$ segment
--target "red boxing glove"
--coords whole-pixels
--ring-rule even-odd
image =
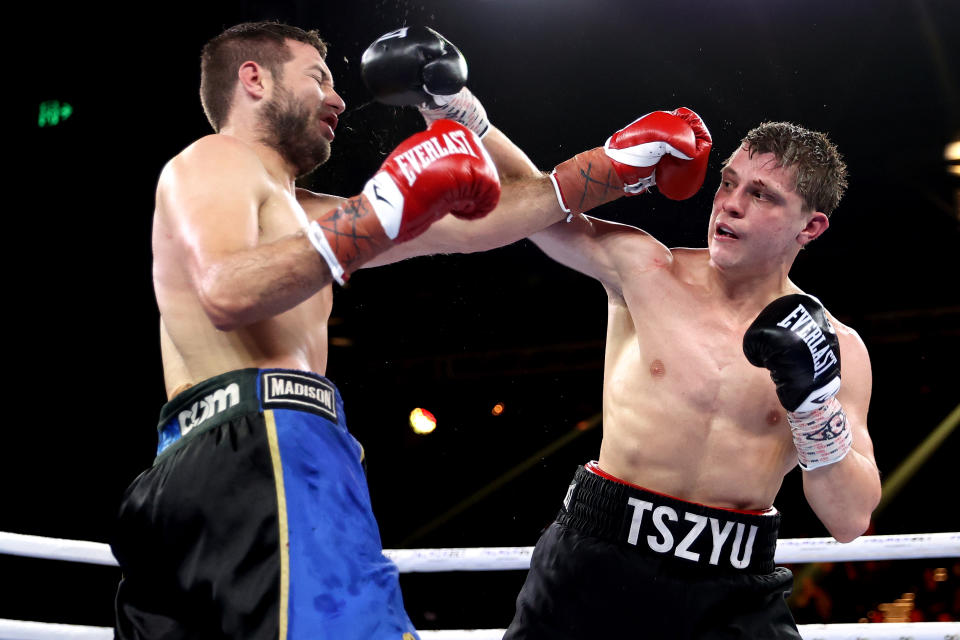
[[[353,270],[396,243],[407,241],[426,231],[431,224],[448,212],[463,219],[479,218],[493,210],[499,201],[500,185],[495,165],[475,134],[460,124],[447,120],[437,120],[425,131],[409,137],[390,154],[377,173],[367,182],[362,193],[311,223],[308,228],[308,237],[327,262],[335,279],[342,284]]]
[[[642,193],[658,183],[657,169],[666,159],[683,168],[682,174],[673,163],[666,187],[660,187],[666,197],[677,199],[689,197],[702,185],[712,141],[709,132],[698,115],[685,107],[670,112],[656,111],[639,118],[609,138],[603,148],[596,148],[580,154],[556,167],[551,175],[562,209],[572,213],[580,213],[623,196]],[[696,169],[690,170],[684,163],[696,163]],[[699,172],[699,183],[696,179],[695,172]]]
[[[697,114],[689,109],[682,107],[671,112],[689,125],[695,137],[695,149],[691,152],[684,152],[691,156],[691,160],[682,160],[672,155],[665,155],[656,166],[656,182],[658,190],[669,199],[682,200],[693,196],[703,184],[712,143],[712,138],[705,124]]]

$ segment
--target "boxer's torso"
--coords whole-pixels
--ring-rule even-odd
[[[324,374],[327,358],[327,324],[332,306],[332,288],[327,286],[295,307],[272,317],[231,331],[218,330],[204,311],[188,268],[188,238],[173,222],[165,199],[158,193],[153,230],[153,272],[155,292],[161,315],[161,344],[165,381],[168,397],[200,381],[227,371],[251,367],[298,369]],[[292,195],[264,169],[257,186],[260,204],[258,210],[259,244],[268,243],[297,232],[306,226],[307,219],[302,207]],[[330,207],[336,206],[337,200],[333,197],[299,192],[296,196],[330,200]]]
[[[795,465],[797,458],[786,417],[767,371],[751,366],[742,353],[742,336],[762,307],[737,309],[708,285],[707,250],[674,249],[671,266],[624,277],[622,296],[610,291],[603,405],[604,433],[599,462],[603,471],[651,490],[716,507],[763,509],[771,505],[785,474]]]

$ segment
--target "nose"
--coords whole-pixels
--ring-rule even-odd
[[[726,213],[732,217],[738,219],[743,217],[745,208],[743,199],[746,191],[741,188],[735,188],[732,192],[726,193],[718,193],[720,210]]]
[[[330,89],[325,96],[324,103],[334,111],[338,115],[342,114],[346,106],[343,100],[335,90]]]

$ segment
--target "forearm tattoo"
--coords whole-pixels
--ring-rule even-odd
[[[324,231],[328,241],[344,269],[349,272],[367,260],[389,242],[384,233],[374,210],[363,194],[350,198],[327,216],[317,221]]]

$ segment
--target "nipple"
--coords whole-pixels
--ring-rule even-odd
[[[662,377],[665,373],[665,367],[661,360],[657,359],[651,363],[649,370],[652,376],[657,377]]]

